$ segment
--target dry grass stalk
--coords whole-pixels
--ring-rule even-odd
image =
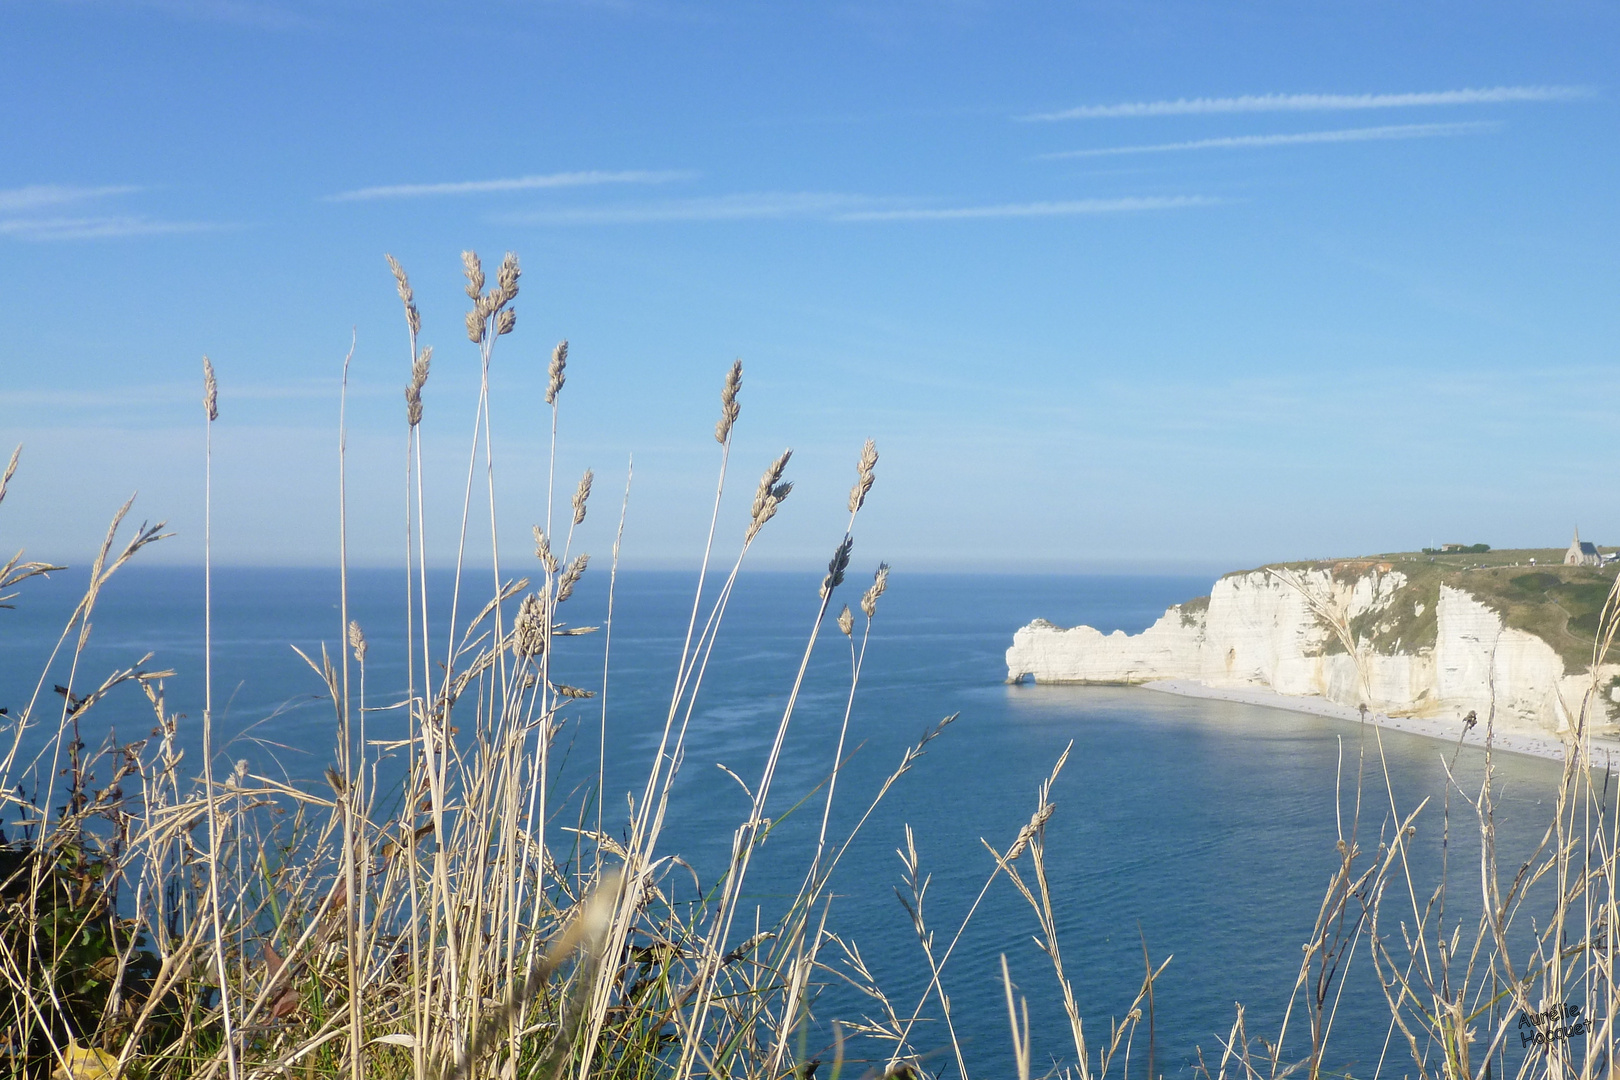
[[[712,1002],[718,966],[716,960],[730,936],[736,912],[736,900],[751,863],[753,853],[769,823],[763,813],[814,648],[835,589],[843,581],[852,548],[855,514],[852,510],[849,526],[833,557],[820,590],[820,604],[761,777],[755,788],[751,817],[736,831],[731,866],[724,880],[696,980],[699,989],[690,1022],[692,1030],[702,1032]],[[745,536],[744,553],[792,487],[780,479],[791,454],[789,449],[767,469],[755,493],[749,529]],[[794,949],[802,949],[803,917],[820,891],[818,872],[823,843],[818,842],[817,854],[795,906]],[[685,1080],[699,1057],[689,1044],[683,1047],[677,1077]],[[773,1067],[780,1061],[785,1020],[771,1058]],[[791,980],[788,1008],[796,1006],[797,979]],[[802,953],[791,962],[796,965],[805,959]]]
[[[1002,980],[1005,991],[1016,1069],[1018,1080],[1031,1080],[1031,1062],[1030,1039],[1027,999],[1021,997],[1015,1009],[1013,985],[1005,954],[1000,957]]]
[[[206,813],[208,825],[207,904],[212,934],[212,957],[220,991],[220,1005],[226,1064],[231,1080],[238,1078],[238,1051],[230,991],[218,864],[222,837],[214,802],[215,792],[213,767],[211,508],[212,496],[212,427],[218,419],[218,390],[216,376],[210,357],[203,356],[205,429],[205,520],[204,524],[205,584],[205,697],[203,731],[203,779],[207,798]],[[90,627],[87,617],[80,638],[80,649],[86,644]]]
[[[425,681],[431,682],[430,654],[425,548],[425,518],[422,483],[420,425],[423,414],[422,392],[429,377],[433,346],[419,347],[420,315],[409,281],[397,260],[387,257],[405,313],[409,347],[410,375],[405,391],[407,407],[407,434],[405,479],[407,704],[412,745],[419,743],[425,748],[441,742],[436,739],[426,704],[417,692],[418,658]],[[403,823],[397,827],[402,836],[409,835],[412,842],[399,844],[405,861],[409,900],[410,980],[415,986],[423,983],[423,921],[417,917],[424,892],[415,839],[433,830],[442,838],[442,816],[435,802],[432,824],[413,829]],[[418,1034],[427,1031],[428,994],[411,994],[411,1018]],[[415,1038],[411,1047],[414,1076],[421,1077],[426,1069],[426,1038]],[[426,785],[429,802],[442,792],[430,767]],[[417,651],[417,626],[420,630],[420,658]],[[278,1003],[286,1004],[287,991],[283,991]]]

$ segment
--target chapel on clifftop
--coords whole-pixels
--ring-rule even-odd
[[[1580,540],[1578,526],[1574,532],[1574,538],[1564,557],[1564,565],[1597,566],[1602,564],[1602,557],[1594,544]]]

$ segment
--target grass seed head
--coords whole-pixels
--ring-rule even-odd
[[[405,396],[407,403],[407,414],[409,425],[414,428],[419,424],[422,416],[422,407],[421,392],[429,375],[433,346],[425,346],[413,362],[411,379],[405,390]]]
[[[573,517],[573,524],[577,526],[585,521],[588,499],[591,493],[594,476],[592,470],[587,469],[580,479],[579,484],[572,499]]]
[[[848,637],[852,636],[853,624],[853,618],[849,606],[845,603],[837,619],[837,624],[840,630]]]
[[[861,609],[869,620],[875,615],[877,601],[885,591],[890,568],[888,563],[880,563],[875,574],[873,583],[864,594],[860,603]]]
[[[839,544],[829,562],[827,574],[821,587],[820,594],[823,599],[828,598],[831,594],[844,580],[854,540],[847,535]]]
[[[368,650],[366,639],[360,624],[355,620],[351,620],[348,625],[348,642],[353,651],[356,661],[363,664]]]
[[[513,624],[514,648],[519,657],[535,656],[544,651],[545,633],[545,603],[540,594],[532,593],[523,598]]]
[[[874,482],[874,470],[878,457],[874,441],[867,438],[863,447],[857,466],[858,478],[851,491],[848,506],[852,515],[863,506],[864,501]]]
[[[475,302],[479,300],[485,284],[485,279],[478,256],[473,252],[469,250],[463,252],[461,256],[468,284],[465,288],[466,295]]]
[[[207,418],[210,423],[216,420],[218,415],[217,400],[217,383],[213,366],[209,357],[205,354],[203,360],[204,382],[204,402]]]
[[[473,310],[481,319],[487,319],[494,311],[496,306],[492,289],[474,299]]]
[[[497,317],[497,336],[509,334],[515,327],[515,313],[513,309],[508,308],[500,311]]]
[[[590,558],[589,554],[581,554],[574,559],[562,574],[558,581],[557,602],[559,604],[568,599],[585,571]]]
[[[757,489],[751,508],[751,520],[745,535],[745,543],[751,542],[763,527],[775,514],[780,504],[792,490],[792,482],[783,482],[781,478],[792,453],[792,449],[788,449],[765,470]]]
[[[553,688],[560,697],[571,699],[588,699],[596,696],[594,691],[579,688],[564,684],[553,684]]]
[[[726,377],[721,396],[722,404],[722,415],[716,426],[715,433],[716,441],[724,445],[727,441],[740,411],[740,406],[737,401],[737,395],[740,389],[742,374],[742,360],[736,359]]]
[[[414,293],[403,268],[391,254],[386,254],[385,257],[396,280],[397,290],[404,307],[409,331],[413,337],[420,332],[420,318],[419,311],[414,299]]]
[[[518,295],[521,270],[517,254],[509,251],[505,255],[497,274],[499,304],[503,306],[511,302]]]
[[[484,338],[486,321],[480,309],[476,307],[468,312],[466,318],[466,327],[469,340],[475,344],[481,344]]]
[[[1011,862],[1020,857],[1031,841],[1046,824],[1056,809],[1054,804],[1046,803],[1038,810],[1020,831],[1007,856],[1007,861]]]
[[[0,501],[3,501],[9,482],[15,474],[20,457],[22,446],[18,443],[11,456],[7,466],[0,478]]]
[[[569,347],[566,339],[559,342],[553,351],[548,371],[549,379],[546,400],[547,405],[554,405],[566,380],[565,373]]]
[[[533,527],[536,556],[548,573],[555,573],[558,568],[558,561],[552,552],[549,539],[543,530],[537,525]]]

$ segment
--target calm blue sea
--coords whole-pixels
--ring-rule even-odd
[[[960,714],[868,823],[839,870],[831,926],[857,946],[898,1007],[909,1008],[924,990],[926,965],[908,916],[896,898],[905,825],[911,825],[930,884],[924,913],[940,944],[948,940],[993,867],[978,838],[1004,848],[1033,811],[1037,787],[1068,744],[1074,749],[1053,793],[1058,809],[1047,830],[1051,883],[1059,909],[1059,940],[1094,1049],[1128,1006],[1142,977],[1144,940],[1154,962],[1174,956],[1155,993],[1156,1067],[1167,1075],[1186,1075],[1199,1047],[1216,1057],[1240,1001],[1252,1032],[1274,1038],[1328,879],[1336,867],[1336,811],[1349,820],[1360,727],[1261,707],[1181,698],[1133,688],[1005,686],[1003,655],[1015,629],[1033,618],[1139,632],[1172,603],[1208,592],[1210,578],[1149,576],[938,576],[896,572],[879,610],[851,727],[857,754],[841,781],[834,825],[850,826],[907,746],[945,715]],[[709,880],[720,865],[748,800],[719,763],[756,782],[817,606],[818,575],[760,574],[741,578],[701,696],[663,850],[681,853]],[[336,572],[229,569],[215,573],[216,694],[229,757],[309,783],[331,759],[334,725],[321,685],[290,646],[314,653],[340,639]],[[664,717],[696,577],[688,573],[622,573],[619,579],[607,703],[607,820],[623,819],[626,791],[639,790]],[[1010,1073],[1010,1048],[997,959],[1004,953],[1032,1012],[1036,1064],[1069,1051],[1059,994],[1025,902],[1002,880],[991,889],[945,973],[959,1032],[980,1072]],[[81,692],[109,671],[154,654],[149,666],[174,667],[169,704],[193,719],[182,735],[194,739],[201,710],[201,571],[130,567],[106,589],[73,688]],[[774,789],[773,812],[781,814],[828,773],[850,674],[846,641],[829,625],[818,647]],[[84,579],[69,573],[25,585],[16,610],[0,612],[0,703],[15,715],[31,693]],[[352,573],[351,612],[368,636],[367,702],[386,705],[403,687],[403,572]],[[1369,1077],[1386,1047],[1388,1013],[1361,942],[1352,963],[1329,1054],[1336,1067]],[[1398,806],[1436,799],[1420,833],[1419,875],[1432,871],[1440,843],[1441,745],[1388,732],[1382,736]],[[1547,822],[1556,764],[1503,756],[1498,826],[1504,851],[1527,851]],[[797,884],[819,814],[791,816],[759,852],[751,897],[766,908]],[[560,789],[582,797],[594,780],[601,700],[580,703],[561,737]],[[146,701],[130,687],[98,708],[86,740],[143,738],[152,725]],[[601,685],[603,635],[563,640],[556,678],[591,689]],[[565,610],[571,622],[598,625],[605,614],[607,575],[593,568]],[[1363,846],[1371,851],[1390,804],[1377,773],[1363,811]],[[1457,816],[1451,858],[1463,862],[1461,894],[1478,875],[1470,824]],[[384,740],[405,733],[398,711],[370,714],[367,736]],[[819,1006],[824,1018],[872,1006],[835,993]],[[434,621],[446,617],[450,574],[433,574]],[[1387,1045],[1392,1076],[1409,1067],[1399,1035]],[[840,599],[854,604],[869,579],[853,574]],[[1287,1050],[1303,1054],[1304,1019],[1296,1015]],[[1336,775],[1342,757],[1348,772],[1342,810],[1336,810]],[[472,595],[488,596],[489,573],[467,574]],[[61,662],[44,677],[45,694],[69,677]],[[936,1028],[918,1041],[944,1050],[947,1036]],[[1459,777],[1477,779],[1480,763],[1465,758]],[[954,1075],[947,1052],[929,1064]]]

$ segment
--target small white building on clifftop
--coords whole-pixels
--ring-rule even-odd
[[[1564,565],[1585,566],[1601,566],[1604,560],[1594,544],[1580,540],[1578,526],[1574,532],[1573,540],[1564,558]]]

